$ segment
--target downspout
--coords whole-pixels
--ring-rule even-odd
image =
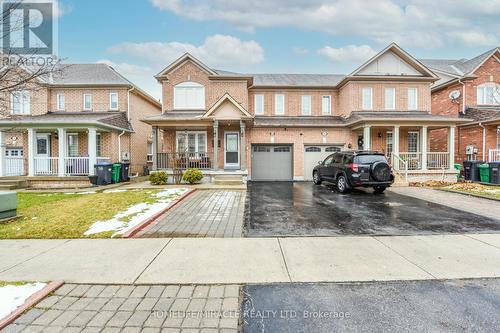
[[[483,129],[482,142],[482,160],[485,161],[487,160],[485,158],[486,154],[486,129],[484,125],[480,122],[479,121],[479,126]]]
[[[119,162],[121,162],[121,138],[125,133],[127,131],[122,131],[120,135],[119,133],[118,140],[118,148],[119,158]]]

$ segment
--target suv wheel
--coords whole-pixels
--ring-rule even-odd
[[[347,179],[344,175],[340,175],[337,180],[337,189],[338,189],[340,193],[347,193],[350,191],[350,187],[347,181]]]
[[[316,170],[313,174],[313,180],[314,184],[319,185],[321,185],[322,182],[321,177],[320,177],[318,172]]]
[[[383,193],[385,191],[386,187],[384,186],[375,186],[374,189],[374,193],[379,194]]]

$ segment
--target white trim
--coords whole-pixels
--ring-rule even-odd
[[[331,115],[332,103],[332,96],[330,95],[322,95],[321,98],[321,111],[322,115]],[[328,97],[328,108],[326,113],[323,107],[323,98],[326,98],[324,97]]]
[[[63,93],[57,93],[56,98],[56,107],[58,111],[64,111],[66,109],[65,106],[65,94]],[[60,102],[60,99],[62,96],[62,100],[63,102],[61,106]]]
[[[66,133],[66,147],[65,156],[68,157],[78,157],[79,155],[79,134],[76,132],[72,132],[70,133]],[[70,156],[70,142],[69,137],[71,136],[76,137],[76,148],[77,152],[76,156]]]
[[[195,152],[198,153],[207,153],[208,151],[208,146],[207,141],[208,143],[208,138],[207,131],[176,131],[175,148],[175,152],[180,153],[186,153],[184,152],[179,152],[178,149],[178,140],[179,134],[185,135],[188,134],[196,134],[195,139]],[[203,152],[198,151],[198,145],[199,147],[198,140],[198,134],[205,134],[205,151]],[[189,150],[188,144],[188,141],[186,141],[186,146]]]
[[[396,88],[394,87],[388,87],[384,88],[384,109],[387,110],[395,110],[396,108]],[[387,102],[388,102],[387,97],[387,92],[390,90],[392,90],[392,101],[390,101],[392,105],[388,107]]]
[[[109,109],[112,110],[119,110],[119,94],[116,92],[110,92],[109,95]],[[116,95],[116,106],[117,107],[113,108],[112,103],[112,96]]]
[[[274,111],[275,115],[285,115],[286,110],[285,105],[285,94],[281,93],[277,94],[275,94],[275,109]],[[282,104],[283,108],[281,112],[278,112],[278,98],[281,97],[282,97],[283,102]]]
[[[179,110],[201,110],[205,109],[205,86],[197,82],[188,80],[178,84],[173,87],[173,99],[174,109]],[[181,102],[180,100],[181,96],[179,95],[181,92],[187,95],[184,96],[185,101]],[[192,93],[192,96],[187,96],[188,91]]]
[[[265,95],[263,94],[255,94],[254,97],[254,114],[257,115],[264,115],[265,113]],[[260,105],[261,107],[261,112],[257,112],[258,110],[257,105]],[[261,103],[258,103],[258,97],[261,98]]]
[[[413,111],[418,110],[418,88],[416,87],[409,87],[407,90],[407,107],[408,111]],[[410,107],[410,91],[415,91],[415,107],[413,108]]]
[[[241,160],[241,142],[240,132],[236,131],[224,131],[224,168],[240,168]],[[227,138],[227,134],[236,134],[238,139],[237,138],[237,142],[238,162],[236,163],[228,164],[226,161]]]
[[[83,110],[87,111],[91,111],[92,109],[93,98],[91,93],[83,93]],[[88,109],[86,106],[86,96],[90,96],[90,106]]]
[[[205,65],[200,61],[188,53],[186,53],[180,57],[164,69],[158,74],[154,77],[159,77],[164,75],[175,68],[176,67],[186,60],[190,60],[195,64],[205,71],[209,74],[214,75],[218,74],[217,73]]]
[[[310,95],[301,95],[301,115],[308,116],[310,116],[312,113],[312,96]],[[304,99],[308,99],[308,108],[307,111],[304,107]]]
[[[224,101],[228,100],[234,105],[247,117],[252,118],[253,116],[249,113],[235,100],[227,93],[215,103],[202,117],[203,118],[208,118]]]
[[[18,90],[20,91],[15,91],[11,92],[10,97],[10,113],[13,115],[30,115],[31,113],[31,95],[29,91],[27,90]],[[19,111],[18,113],[15,113],[13,108],[15,95],[18,95]],[[27,100],[28,110],[27,112],[24,112],[25,106],[25,96],[27,96]]]
[[[363,87],[361,90],[361,106],[362,110],[373,110],[373,88],[371,87]],[[364,101],[365,95],[365,91],[370,91],[369,106],[366,106],[365,108],[365,99]]]

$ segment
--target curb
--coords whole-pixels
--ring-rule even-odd
[[[190,189],[182,195],[175,201],[169,203],[167,207],[158,213],[139,224],[130,230],[121,237],[123,238],[134,238],[140,232],[147,229],[157,220],[172,208],[181,202],[187,197],[196,191],[196,189]]]
[[[54,281],[49,283],[41,290],[32,295],[25,301],[23,305],[17,308],[16,310],[0,321],[0,330],[4,329],[5,327],[9,325],[13,322],[27,310],[35,305],[42,300],[51,293],[63,285],[65,283],[62,281]]]

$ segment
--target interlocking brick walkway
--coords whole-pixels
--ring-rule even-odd
[[[238,329],[239,289],[238,285],[214,286],[186,286],[170,285],[166,286],[96,285],[86,285],[66,284],[19,318],[3,332],[137,332],[226,333],[236,333]]]
[[[210,190],[200,190],[192,194],[179,204],[172,209],[161,219],[138,235],[138,237],[152,238],[169,237],[241,237],[242,233],[246,191]]]

